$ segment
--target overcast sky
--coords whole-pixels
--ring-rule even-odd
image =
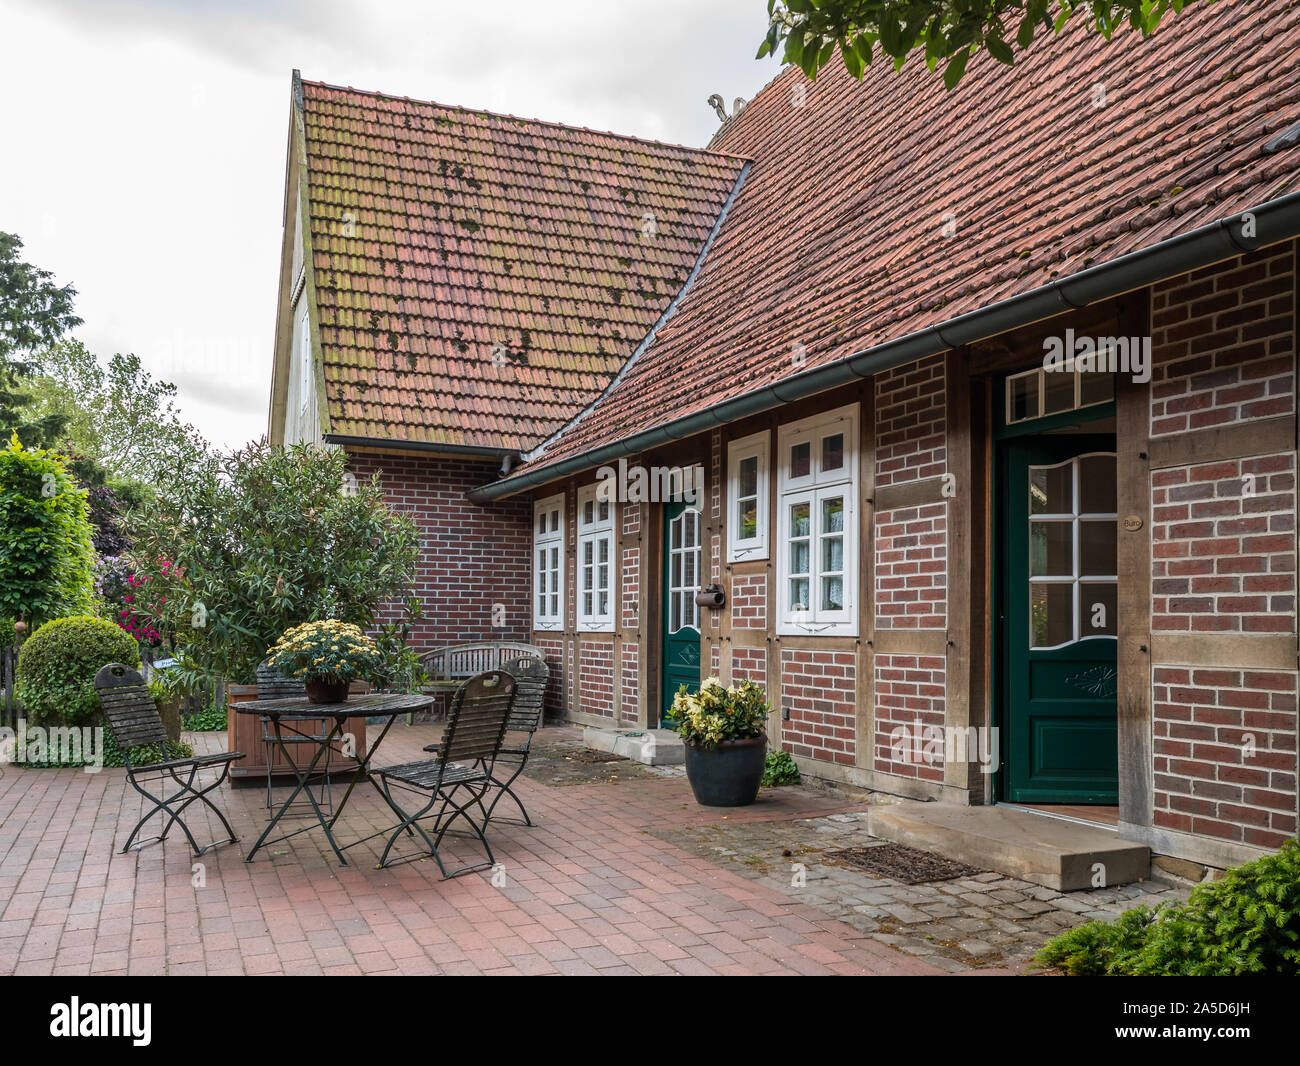
[[[79,336],[103,358],[115,351],[136,351],[150,371],[179,385],[181,411],[217,444],[231,446],[265,433],[274,327],[291,70],[312,79],[702,147],[719,123],[705,99],[712,93],[749,98],[779,71],[776,62],[752,59],[767,26],[764,0],[498,0],[463,4],[420,0],[0,0],[0,228],[24,239],[26,259],[78,288]]]

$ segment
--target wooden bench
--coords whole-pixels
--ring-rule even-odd
[[[517,641],[480,641],[441,647],[423,653],[418,657],[429,679],[422,688],[422,692],[440,695],[445,705],[446,699],[465,681],[482,673],[499,670],[506,660],[522,656],[531,656],[545,660],[545,652],[538,647]]]

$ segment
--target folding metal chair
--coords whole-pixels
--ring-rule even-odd
[[[545,693],[549,676],[549,669],[544,659],[531,655],[521,655],[506,660],[502,665],[502,670],[516,678],[516,692],[513,706],[507,726],[507,733],[524,733],[525,737],[522,746],[501,747],[497,759],[513,771],[504,782],[493,772],[489,771],[489,786],[497,793],[487,809],[487,817],[491,819],[496,806],[504,796],[508,795],[521,812],[523,818],[503,818],[499,820],[513,824],[534,826],[521,800],[511,787],[527,765],[532,740],[536,732],[543,725]],[[441,744],[430,744],[423,749],[427,752],[439,753]]]
[[[134,789],[152,804],[133,829],[121,852],[127,852],[146,822],[157,813],[164,813],[169,817],[160,835],[138,842],[137,849],[150,842],[165,840],[173,825],[180,825],[196,857],[223,843],[233,843],[238,839],[225,815],[207,796],[228,778],[231,763],[244,757],[243,753],[231,752],[168,760],[168,738],[152,694],[138,671],[119,663],[105,665],[97,674],[94,682],[108,726],[124,756],[128,780]],[[200,848],[182,817],[186,809],[197,800],[217,814],[229,837]],[[131,750],[148,745],[159,745],[164,761],[137,766],[132,763]],[[156,782],[180,786],[171,795],[159,796],[142,786],[140,780],[144,775],[156,775]],[[216,780],[203,787],[196,787],[199,771],[215,766],[221,771]]]
[[[437,862],[444,879],[493,865],[495,860],[484,832],[489,816],[481,801],[490,787],[492,767],[501,748],[516,692],[516,681],[510,674],[498,670],[482,673],[466,681],[453,695],[442,744],[435,759],[392,766],[373,771],[371,775],[389,806],[402,820],[391,832],[377,867],[421,857],[414,854],[388,859],[402,833],[418,832]],[[438,850],[444,836],[457,819],[463,819],[486,851],[487,861],[469,864],[448,872]],[[408,812],[398,803],[398,794],[421,796],[422,805]],[[432,815],[434,838],[418,823]],[[469,809],[476,806],[483,815],[481,823],[476,821]],[[456,801],[461,790],[469,794],[463,802]]]

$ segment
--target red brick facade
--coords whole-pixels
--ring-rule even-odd
[[[942,731],[945,723],[946,665],[943,657],[896,655],[876,656],[874,757],[876,770],[884,773],[939,782],[943,780],[943,765],[920,761],[915,757],[916,743],[925,737],[933,726]]]
[[[789,715],[789,720],[782,723],[783,748],[795,756],[853,766],[855,760],[855,702],[856,680],[855,657],[852,652],[842,652],[783,649],[781,653],[781,705]]]
[[[532,505],[528,498],[507,500],[481,507],[469,502],[464,493],[495,478],[499,472],[495,463],[437,457],[412,457],[353,453],[349,457],[350,468],[359,480],[379,473],[387,501],[394,510],[411,518],[419,528],[421,554],[414,592],[422,602],[425,617],[412,628],[411,643],[421,650],[471,640],[528,640],[530,633]],[[493,605],[504,608],[504,626],[493,626]]]

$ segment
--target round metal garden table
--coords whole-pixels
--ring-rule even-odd
[[[276,843],[318,827],[322,829],[341,864],[348,865],[343,852],[354,844],[339,845],[333,831],[359,781],[368,777],[369,764],[397,718],[403,715],[430,709],[434,701],[433,695],[364,694],[336,703],[314,703],[304,697],[250,701],[233,705],[237,713],[266,717],[273,727],[280,752],[295,775],[296,785],[288,797],[273,814],[266,828],[244,859],[250,863],[263,846]],[[382,717],[386,720],[377,738],[367,748],[364,757],[354,756],[357,764],[344,795],[330,817],[325,816],[308,785],[317,766],[333,744],[344,739],[344,724],[349,717]],[[300,794],[305,794],[316,817],[316,823],[273,838],[272,832]],[[299,740],[308,739],[313,753],[309,764],[304,769],[294,758],[283,738],[286,731]],[[308,735],[293,727],[293,721],[319,721],[333,718],[333,727]]]

